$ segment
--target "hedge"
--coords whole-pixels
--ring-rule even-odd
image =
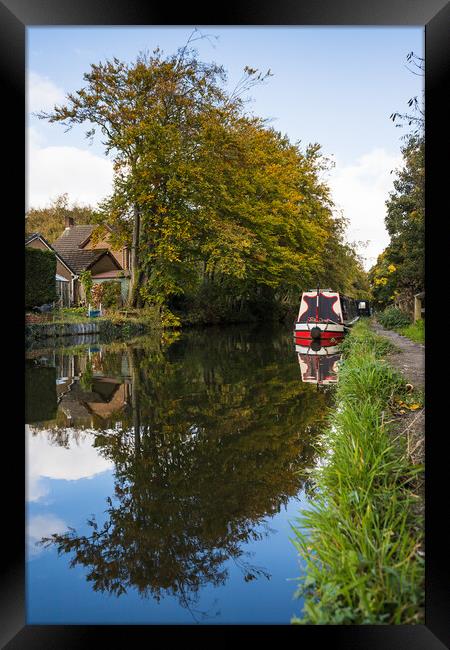
[[[56,257],[54,252],[31,248],[25,248],[25,309],[31,309],[36,306],[54,302],[57,298],[56,287]]]

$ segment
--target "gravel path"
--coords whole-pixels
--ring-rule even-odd
[[[372,326],[375,332],[389,339],[400,351],[389,355],[387,359],[392,366],[396,367],[413,386],[419,388],[424,388],[425,380],[425,345],[416,343],[405,337],[393,331],[384,329],[378,322],[373,322]]]
[[[399,350],[387,356],[387,361],[399,370],[403,375],[415,388],[424,389],[425,381],[425,345],[414,342],[395,332],[386,329],[374,320],[371,325],[375,332],[389,339]],[[404,433],[407,441],[407,453],[413,463],[424,463],[425,459],[425,407],[417,411],[405,413],[399,420],[395,429],[399,433]],[[423,489],[423,483],[417,487],[420,493]]]

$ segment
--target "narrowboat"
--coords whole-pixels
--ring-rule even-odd
[[[302,293],[299,312],[294,325],[294,336],[296,344],[309,346],[313,341],[319,342],[322,347],[338,344],[343,338],[346,330],[354,324],[359,318],[357,301],[332,290],[316,288]]]

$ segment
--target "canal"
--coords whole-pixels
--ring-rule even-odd
[[[332,387],[307,381],[308,361],[298,357],[289,327],[236,326],[186,331],[173,341],[147,336],[129,343],[85,344],[72,347],[29,350],[26,357],[27,543],[27,624],[286,623],[301,610],[301,601],[293,598],[301,568],[289,529],[299,510],[310,504],[308,471],[316,461],[315,447],[333,397]]]

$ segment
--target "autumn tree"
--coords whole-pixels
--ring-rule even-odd
[[[381,304],[385,305],[390,302],[401,301],[407,310],[412,310],[413,295],[424,290],[425,239],[424,160],[424,137],[411,136],[402,150],[403,158],[403,166],[396,173],[393,191],[386,202],[387,210],[385,222],[390,238],[390,242],[383,255],[378,261],[371,274],[375,294]],[[385,295],[388,287],[390,296]]]
[[[390,194],[386,202],[387,212],[385,219],[385,225],[390,237],[389,245],[378,258],[377,263],[370,271],[370,277],[375,298],[380,307],[394,302],[400,305],[407,311],[412,311],[414,294],[424,290],[425,241],[425,158],[424,113],[423,103],[413,96],[408,103],[410,110],[405,114],[394,113],[390,116],[397,125],[410,127],[409,131],[403,136],[404,144],[401,149],[403,160],[402,167],[395,172],[394,189]],[[423,77],[424,71],[424,59],[411,52],[407,57],[407,61],[412,67],[411,72]]]
[[[298,300],[298,292],[314,283],[317,276],[327,274],[328,252],[333,246],[350,259],[335,219],[328,186],[319,180],[325,164],[318,143],[302,148],[246,110],[245,93],[271,75],[246,66],[233,92],[226,89],[226,71],[215,63],[201,63],[189,42],[175,54],[166,56],[157,48],[152,54],[142,54],[130,65],[116,59],[91,66],[91,71],[83,76],[87,86],[69,95],[67,103],[39,116],[71,127],[75,124],[89,124],[88,137],[94,137],[96,127],[100,127],[106,152],[114,158],[113,192],[98,207],[99,220],[112,227],[111,243],[131,246],[131,264],[130,303],[138,307],[142,302],[168,307],[177,297],[199,296],[206,291],[225,298],[231,310],[259,296],[275,301]]]
[[[243,82],[235,94],[226,93],[221,86],[226,77],[223,68],[213,63],[200,63],[189,46],[191,39],[173,55],[165,56],[158,48],[150,55],[146,53],[140,54],[133,63],[127,64],[116,59],[91,65],[91,70],[84,75],[85,87],[68,95],[66,104],[54,107],[53,112],[40,112],[39,117],[50,122],[60,122],[70,128],[75,124],[86,124],[90,127],[86,134],[88,138],[93,138],[98,127],[101,132],[106,153],[113,156],[115,175],[115,192],[112,202],[108,204],[112,220],[119,216],[123,226],[118,235],[131,239],[131,264],[132,276],[130,298],[135,305],[139,300],[140,258],[141,249],[148,249],[148,242],[142,243],[141,232],[142,213],[145,205],[145,221],[158,227],[166,206],[157,199],[164,192],[168,182],[167,165],[172,166],[180,154],[185,164],[191,152],[195,150],[199,116],[211,109],[222,108],[224,120],[240,106],[239,95],[263,78],[257,70],[246,68]]]
[[[65,227],[65,221],[66,217],[72,217],[77,224],[90,224],[95,222],[95,216],[94,209],[88,205],[80,205],[75,202],[70,203],[68,194],[64,193],[52,200],[49,205],[43,208],[30,208],[26,214],[25,219],[25,228],[26,234],[37,232],[41,234],[48,242],[53,243],[61,234]]]

